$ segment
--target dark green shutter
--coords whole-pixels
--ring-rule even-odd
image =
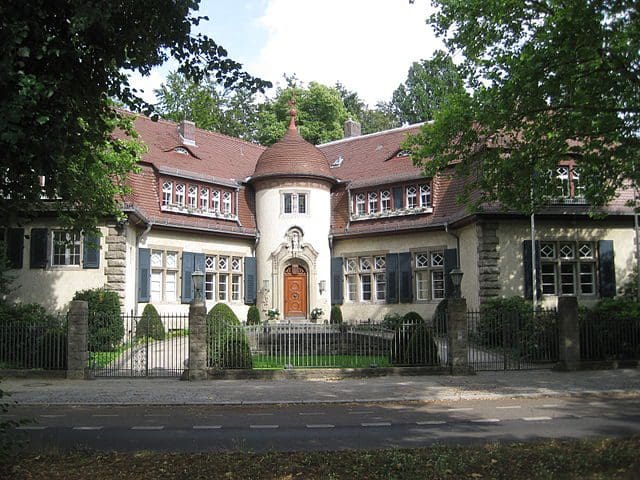
[[[451,298],[454,292],[454,288],[449,274],[452,269],[458,268],[458,260],[457,249],[444,249],[444,266],[445,294],[445,298]]]
[[[195,253],[183,252],[182,257],[182,276],[181,303],[190,303],[193,299],[193,287],[192,274],[195,269]]]
[[[140,248],[138,250],[138,302],[147,303],[150,299],[150,285],[151,281],[150,258],[150,249]]]
[[[531,260],[532,254],[531,248],[532,244],[531,240],[525,240],[523,243],[523,260],[524,282],[524,295],[528,300],[533,298],[532,264]],[[537,298],[540,299],[542,295],[541,284],[541,272],[539,252],[540,244],[536,239],[535,245],[536,251],[536,265],[537,267],[536,272]]]
[[[331,257],[331,301],[332,305],[339,305],[343,304],[343,257]]]
[[[390,253],[385,256],[386,272],[386,303],[398,303],[399,301],[398,261],[398,253]]]
[[[255,257],[244,257],[244,303],[247,305],[255,305],[257,297],[256,279],[257,273],[257,263]]]
[[[83,268],[88,269],[95,269],[99,268],[100,264],[100,236],[96,234],[84,234],[83,255]]]
[[[402,187],[395,187],[392,189],[393,195],[393,200],[394,202],[393,209],[401,209],[403,206],[403,196],[404,198],[403,192],[404,194],[403,189]]]
[[[6,255],[9,268],[14,269],[21,269],[23,265],[24,235],[24,228],[11,228],[7,230],[6,247]]]
[[[412,271],[411,264],[411,254],[408,252],[398,253],[399,287],[399,299],[401,303],[411,303],[413,299]]]
[[[600,240],[598,243],[598,253],[599,258],[598,268],[599,276],[600,298],[613,298],[616,294],[616,286],[615,269],[613,243],[613,240]]]
[[[44,228],[32,228],[30,235],[30,268],[45,268],[48,263],[48,229]]]

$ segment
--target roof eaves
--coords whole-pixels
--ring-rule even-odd
[[[164,166],[158,166],[157,168],[159,173],[176,177],[192,180],[199,181],[237,188],[240,186],[240,182],[233,179],[223,179],[212,176],[202,174]]]
[[[317,145],[318,148],[335,145],[343,143],[347,143],[352,141],[356,141],[373,137],[387,135],[407,130],[415,129],[424,125],[429,122],[415,123],[417,124],[406,125],[392,129],[372,133],[364,135],[357,136],[345,138]]]

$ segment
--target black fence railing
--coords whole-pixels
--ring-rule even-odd
[[[89,366],[96,377],[178,377],[182,375],[189,354],[188,315],[163,315],[158,318],[150,319],[146,317],[125,315],[117,316],[94,313],[89,313]]]
[[[598,315],[592,312],[587,312],[580,320],[580,352],[582,361],[611,361],[640,360],[640,318],[611,318]]]
[[[67,370],[67,325],[66,316],[53,316],[46,320],[18,320],[11,318],[6,318],[0,321],[0,369]]]
[[[318,324],[269,324],[252,326],[232,325],[219,323],[208,326],[208,367],[220,369],[253,368],[258,369],[307,368],[357,368],[403,366],[436,366],[447,363],[447,338],[438,332],[434,326],[426,323],[402,323],[395,325],[375,323],[343,324],[336,325]]]
[[[553,366],[558,360],[559,340],[557,322],[557,312],[553,310],[539,310],[534,313],[530,312],[507,311],[495,312],[471,311],[467,312],[469,347],[469,364],[476,370],[512,370],[546,368]]]

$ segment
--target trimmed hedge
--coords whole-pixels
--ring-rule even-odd
[[[219,369],[252,369],[252,358],[247,335],[239,320],[232,310],[225,303],[217,303],[207,315],[207,332],[208,366]]]
[[[247,325],[259,325],[261,322],[259,309],[255,306],[251,305],[247,313]]]
[[[136,326],[136,332],[135,334],[137,338],[141,338],[148,337],[157,340],[165,340],[165,329],[161,319],[155,307],[151,304],[147,304],[144,309],[141,317]]]
[[[439,360],[437,346],[433,338],[432,330],[426,323],[418,313],[414,312],[410,312],[403,316],[396,314],[389,314],[385,316],[384,322],[387,327],[394,330],[393,345],[391,357],[392,364],[400,365],[416,366],[421,365],[439,365]]]
[[[95,352],[102,351],[114,351],[123,339],[124,333],[124,326],[121,314],[119,298],[116,292],[110,291],[103,288],[96,288],[87,290],[79,291],[75,294],[73,300],[83,300],[88,302],[89,313],[88,336],[88,341],[89,351]]]
[[[343,318],[340,306],[339,305],[335,305],[331,307],[329,323],[332,324],[342,324],[343,322]]]

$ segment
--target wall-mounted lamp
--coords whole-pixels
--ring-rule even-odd
[[[321,295],[326,291],[326,280],[320,280],[319,283],[319,291]]]
[[[203,281],[204,277],[204,273],[200,270],[196,270],[192,272],[193,292],[194,290],[193,299],[195,301],[199,301],[203,300],[202,291]]]
[[[450,271],[449,274],[453,288],[453,298],[460,298],[461,294],[460,288],[461,282],[463,276],[463,272],[460,269],[456,268]]]
[[[270,281],[268,279],[264,279],[266,280],[263,280],[263,284],[262,289],[265,291],[269,291],[270,289]]]

